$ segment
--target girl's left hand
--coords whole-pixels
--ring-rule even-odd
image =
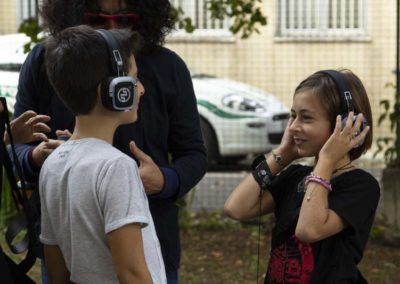
[[[369,126],[366,126],[360,134],[360,129],[363,119],[362,113],[358,114],[353,126],[354,113],[350,111],[347,121],[345,125],[342,130],[342,119],[341,115],[337,115],[335,128],[332,134],[321,149],[319,153],[319,159],[323,158],[335,164],[344,156],[355,146],[363,142],[370,128]]]

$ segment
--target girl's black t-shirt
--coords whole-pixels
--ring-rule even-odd
[[[328,196],[329,208],[341,217],[348,225],[346,229],[339,233],[320,241],[310,244],[303,243],[296,238],[294,234],[302,201],[304,196],[304,179],[312,171],[311,167],[299,165],[291,165],[274,179],[270,190],[275,202],[275,225],[272,235],[270,261],[265,283],[367,283],[357,269],[357,265],[360,261],[367,243],[378,203],[380,194],[379,184],[373,176],[364,170],[356,169],[344,173],[331,180],[333,190]]]

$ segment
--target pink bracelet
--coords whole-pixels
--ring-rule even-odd
[[[313,172],[311,172],[306,178],[305,185],[306,185],[310,182],[314,182],[319,184],[325,188],[330,192],[332,191],[332,187],[330,181],[327,180],[313,174]]]

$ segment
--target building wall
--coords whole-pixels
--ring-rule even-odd
[[[368,37],[361,41],[286,41],[275,37],[277,22],[277,0],[273,1],[263,1],[263,12],[267,17],[268,25],[260,29],[260,34],[254,34],[250,39],[242,40],[237,36],[231,36],[228,40],[224,36],[205,41],[193,40],[194,36],[185,36],[185,40],[168,39],[166,46],[177,52],[186,62],[192,72],[209,74],[239,80],[259,87],[274,94],[290,107],[294,88],[304,78],[317,70],[331,68],[348,68],[354,71],[363,81],[369,94],[373,110],[373,114],[376,122],[381,112],[379,105],[381,99],[392,98],[394,94],[394,89],[384,88],[386,84],[395,81],[394,71],[395,67],[396,27],[396,0],[387,0],[383,6],[379,0],[368,0]],[[22,10],[17,8],[19,2],[15,0],[0,0],[0,34],[13,33],[17,31],[18,14]],[[386,123],[383,127],[375,127],[375,137],[389,134],[389,127]]]
[[[290,108],[294,89],[301,80],[317,70],[332,68],[347,68],[353,70],[364,82],[372,104],[375,123],[381,112],[379,105],[380,99],[393,97],[395,90],[385,87],[386,83],[395,81],[394,71],[395,67],[396,27],[396,4],[395,0],[388,0],[383,6],[379,0],[368,0],[368,37],[360,41],[284,41],[274,36],[276,32],[276,1],[264,1],[263,11],[267,15],[268,25],[261,29],[260,34],[253,36],[247,40],[236,39],[229,43],[224,42],[204,43],[182,41],[178,42],[173,40],[167,41],[167,46],[177,52],[186,62],[192,71],[227,77],[255,85],[276,95]],[[375,137],[390,133],[386,124],[386,127],[375,127]]]
[[[15,33],[17,30],[17,11],[16,0],[1,0],[0,3],[0,35],[2,34]]]

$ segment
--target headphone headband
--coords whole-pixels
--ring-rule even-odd
[[[103,29],[98,29],[97,32],[103,37],[107,44],[107,49],[108,49],[111,67],[112,74],[118,76],[123,76],[125,75],[123,69],[123,61],[116,41],[110,31]]]
[[[341,104],[341,114],[346,114],[353,111],[354,113],[354,105],[353,100],[348,83],[341,72],[334,70],[323,70],[319,72],[329,75],[328,76],[334,81],[340,96]]]

